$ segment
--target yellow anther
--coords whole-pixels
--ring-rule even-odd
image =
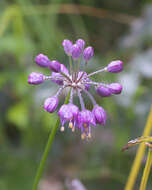
[[[75,131],[75,127],[73,125],[72,130],[73,133]]]
[[[88,127],[86,123],[83,124],[84,128],[87,128]]]
[[[64,132],[64,126],[61,126],[60,131],[63,132]]]
[[[91,138],[92,137],[90,132],[89,134],[88,132],[88,138]]]
[[[83,141],[86,137],[86,134],[84,133],[82,135],[81,133],[81,138]]]
[[[73,123],[71,122],[69,122],[69,128],[73,128]]]

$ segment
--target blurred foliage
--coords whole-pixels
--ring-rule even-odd
[[[93,139],[89,142],[82,142],[77,133],[73,134],[68,130],[64,133],[57,133],[47,165],[44,177],[49,181],[53,178],[53,183],[60,182],[65,189],[65,179],[76,178],[81,179],[88,190],[111,189],[123,189],[126,180],[135,154],[135,149],[122,154],[121,149],[125,143],[131,139],[141,135],[151,103],[152,53],[152,9],[151,0],[142,1],[132,0],[125,1],[117,0],[113,1],[109,0],[89,0],[85,1],[79,0],[31,0],[0,0],[0,7],[0,115],[0,164],[0,189],[5,190],[11,189],[16,190],[20,189],[24,190],[31,189],[36,170],[42,154],[50,130],[57,118],[56,114],[51,115],[43,111],[43,102],[46,97],[53,94],[56,89],[55,85],[48,83],[36,87],[27,85],[27,76],[32,71],[42,71],[42,69],[36,67],[34,63],[34,58],[39,52],[46,54],[52,59],[57,59],[63,63],[66,63],[67,58],[64,54],[61,44],[63,39],[67,38],[74,41],[78,38],[83,38],[87,41],[87,45],[91,44],[95,49],[95,57],[89,64],[87,68],[90,72],[103,66],[113,59],[122,59],[125,63],[125,71],[118,75],[105,75],[102,79],[109,82],[113,80],[119,80],[124,87],[123,94],[118,97],[107,98],[103,99],[97,97],[98,103],[106,109],[108,114],[108,122],[105,128],[98,127],[94,129]],[[68,14],[62,6],[77,5],[83,5],[82,14]],[[91,15],[83,14],[88,6],[96,8]],[[90,16],[97,13],[98,8],[101,13],[97,16]],[[137,180],[136,189],[138,189],[139,182]],[[45,74],[50,73],[46,69]],[[73,10],[79,9],[75,6]],[[98,79],[101,75],[94,78]],[[42,186],[40,190],[44,190]]]

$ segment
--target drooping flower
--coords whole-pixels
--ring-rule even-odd
[[[97,123],[103,125],[107,124],[106,123],[106,117],[107,119],[106,114],[105,110],[100,106],[96,105],[95,105],[92,111],[94,115],[96,122]]]
[[[33,72],[28,76],[28,83],[36,85],[42,83],[46,80],[50,80],[60,86],[60,87],[56,94],[52,97],[46,99],[44,103],[44,110],[50,113],[54,112],[57,108],[59,103],[59,96],[65,88],[71,91],[70,96],[69,103],[63,105],[59,108],[58,115],[60,117],[61,125],[60,131],[64,131],[67,124],[68,124],[68,128],[71,128],[73,132],[77,129],[81,131],[81,139],[91,138],[91,128],[96,126],[97,124],[101,125],[105,125],[107,117],[106,116],[106,111],[100,106],[96,102],[96,101],[90,92],[90,88],[91,86],[95,87],[95,91],[102,97],[108,97],[114,94],[116,95],[121,93],[122,89],[122,84],[117,83],[106,84],[94,81],[90,78],[94,75],[102,72],[117,73],[123,70],[123,62],[119,60],[110,62],[106,67],[97,71],[88,74],[84,71],[80,69],[80,60],[83,59],[87,64],[94,55],[94,49],[90,46],[85,48],[85,41],[82,39],[78,39],[74,44],[69,40],[65,39],[62,43],[65,53],[69,56],[70,64],[70,69],[68,70],[65,65],[56,60],[50,60],[45,54],[40,54],[36,56],[35,61],[39,66],[44,67],[48,67],[52,72],[50,76],[46,76],[41,73]],[[86,109],[83,97],[84,92],[88,96],[92,103],[94,109],[90,110]],[[74,96],[78,96],[80,102],[81,108],[80,110],[73,102]],[[73,60],[72,62],[71,57]]]
[[[79,112],[78,117],[78,126],[81,130],[81,138],[83,139],[87,138],[85,137],[91,138],[91,125],[95,126],[96,124],[94,115],[90,110],[84,109],[83,110]]]
[[[61,131],[64,131],[64,124],[67,122],[69,122],[69,127],[72,128],[72,132],[73,131],[75,130],[75,126],[77,119],[78,114],[79,112],[79,108],[75,105],[71,103],[67,104],[62,105],[60,109],[59,110],[58,114],[60,118],[61,122]]]

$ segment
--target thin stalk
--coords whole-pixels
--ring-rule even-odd
[[[80,91],[78,89],[78,94],[80,102],[81,108],[83,111],[85,109],[85,105]]]
[[[106,67],[102,69],[101,69],[87,75],[87,77],[89,77],[99,73],[102,72],[106,71],[107,68]]]
[[[132,190],[134,189],[134,185],[139,171],[141,164],[142,159],[145,153],[145,144],[143,143],[142,142],[139,146],[138,150],[136,154],[136,156],[133,163],[128,179],[124,190]],[[152,130],[152,107],[151,107],[149,115],[147,120],[146,125],[144,129],[143,135],[141,136],[149,136]]]
[[[41,176],[43,172],[46,160],[48,156],[48,154],[52,146],[53,141],[58,127],[60,123],[60,119],[58,118],[56,123],[50,133],[47,144],[46,144],[42,158],[38,168],[36,174],[34,182],[32,189],[33,190],[37,190],[37,187],[39,183]],[[66,98],[65,103],[66,105],[69,101],[70,95],[70,91]]]
[[[69,60],[70,70],[70,74],[72,74],[72,56],[69,56]]]
[[[95,99],[93,99],[95,98],[91,95],[92,94],[87,91],[88,90],[82,89],[88,96],[89,97],[91,101],[94,106],[97,104]]]
[[[143,174],[142,179],[140,186],[140,189],[138,190],[146,190],[146,187],[149,175],[152,163],[152,150],[150,147],[149,149],[147,159]]]

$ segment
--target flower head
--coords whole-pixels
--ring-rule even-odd
[[[92,111],[92,112],[94,115],[96,122],[97,123],[103,125],[107,124],[106,123],[106,112],[105,111],[101,106],[95,105]]]
[[[57,108],[59,103],[59,96],[63,91],[65,89],[70,90],[70,96],[69,103],[63,105],[59,108],[58,115],[60,117],[61,125],[61,131],[64,131],[67,124],[68,124],[68,128],[72,128],[73,133],[76,129],[81,131],[81,139],[91,138],[91,128],[96,126],[97,124],[102,125],[106,125],[106,111],[100,106],[96,102],[96,101],[90,92],[90,86],[95,87],[95,91],[102,97],[108,97],[114,95],[121,94],[122,88],[121,84],[117,83],[106,84],[94,81],[90,78],[94,75],[102,72],[117,73],[123,70],[123,62],[119,60],[117,61],[113,61],[104,68],[89,74],[82,70],[80,70],[80,62],[82,58],[87,63],[94,55],[94,51],[93,47],[89,46],[90,47],[85,48],[85,41],[82,39],[78,39],[74,45],[71,41],[66,39],[62,44],[65,52],[69,57],[73,59],[73,61],[70,61],[70,69],[68,70],[65,65],[56,60],[50,60],[45,54],[40,54],[36,56],[35,60],[38,65],[42,67],[48,67],[52,72],[50,76],[46,76],[41,73],[33,72],[28,76],[28,83],[35,85],[42,83],[46,80],[50,80],[60,86],[56,94],[52,97],[46,99],[44,103],[44,110],[50,113],[54,112]],[[92,103],[93,110],[86,109],[85,104],[83,97],[83,94],[86,94]],[[80,103],[81,108],[79,109],[73,102],[74,96],[78,96]]]

